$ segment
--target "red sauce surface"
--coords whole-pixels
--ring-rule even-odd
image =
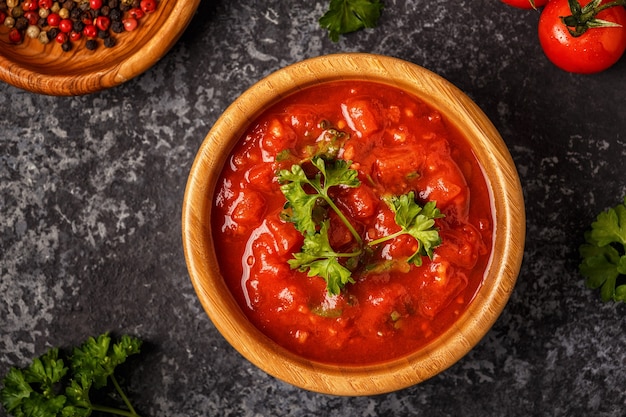
[[[492,245],[492,215],[490,197],[482,171],[466,140],[444,116],[418,99],[398,89],[369,82],[342,81],[309,88],[287,97],[260,116],[232,151],[217,186],[216,201],[212,217],[214,240],[222,274],[242,309],[255,326],[272,339],[289,350],[308,358],[328,363],[363,364],[387,361],[417,350],[434,339],[451,326],[471,301],[482,282]],[[443,243],[435,249],[433,259],[424,256],[422,265],[373,273],[353,273],[356,283],[347,285],[339,296],[329,296],[324,279],[291,269],[287,261],[301,249],[303,238],[293,224],[282,220],[280,214],[286,201],[276,177],[278,170],[289,169],[296,159],[323,145],[330,126],[349,135],[339,152],[339,158],[352,161],[361,181],[361,187],[340,189],[333,195],[340,209],[368,240],[372,240],[399,230],[392,211],[381,198],[384,193],[399,195],[414,191],[420,205],[434,199],[445,217],[435,220]],[[376,254],[381,261],[396,256],[408,256],[416,247],[416,241],[407,234],[381,245]],[[339,226],[333,228],[330,238],[333,248],[344,244],[352,236]]]

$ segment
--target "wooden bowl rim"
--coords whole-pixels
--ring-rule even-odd
[[[513,291],[522,262],[525,236],[525,211],[521,186],[515,165],[504,142],[493,125],[475,103],[460,90],[441,77],[420,66],[392,57],[362,53],[344,53],[311,58],[280,69],[253,85],[229,106],[216,122],[202,143],[190,171],[183,202],[182,222],[183,248],[191,280],[202,306],[216,327],[233,347],[252,363],[272,376],[304,389],[334,395],[373,395],[395,391],[422,382],[454,364],[481,340],[498,318]],[[493,254],[481,289],[457,322],[440,337],[419,351],[398,360],[368,366],[336,366],[302,359],[272,342],[248,321],[232,296],[219,296],[229,292],[220,273],[212,243],[204,238],[210,235],[211,202],[218,174],[224,163],[220,155],[228,154],[247,128],[265,108],[291,93],[318,83],[349,79],[373,81],[394,86],[412,93],[442,111],[446,118],[464,129],[480,162],[489,175],[488,181],[493,197],[494,221],[494,241]],[[210,167],[214,167],[217,174],[209,174]]]
[[[102,45],[99,49],[105,51],[103,56],[100,51],[84,51],[83,55],[72,53],[82,64],[64,73],[59,63],[17,61],[13,58],[21,54],[0,47],[0,80],[21,89],[35,93],[56,96],[75,96],[93,93],[119,85],[145,72],[163,57],[179,39],[189,24],[200,3],[200,0],[160,0],[158,7],[167,8],[167,17],[159,21],[157,29],[151,29],[154,33],[141,47],[129,52],[117,53],[115,47],[106,50]],[[139,36],[142,28],[138,27],[137,32],[122,33],[121,36]],[[23,47],[27,53],[31,51],[28,46],[17,45],[16,48]],[[24,43],[37,42],[37,39],[25,39]],[[46,48],[60,48],[60,45],[47,45]],[[81,72],[83,67],[88,67],[88,72]],[[157,7],[158,18],[162,15]],[[147,15],[144,19],[150,19],[151,15]],[[158,23],[150,22],[151,27]],[[64,62],[63,58],[58,62]]]

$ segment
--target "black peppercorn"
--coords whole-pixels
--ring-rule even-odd
[[[66,52],[70,51],[72,48],[72,43],[69,41],[65,41],[67,42],[63,42],[61,46],[63,51]]]
[[[67,1],[63,2],[62,7],[70,11],[75,7],[76,3],[72,0],[65,0]]]
[[[85,25],[82,21],[78,20],[74,22],[73,26],[73,30],[77,32],[82,32],[85,26]]]
[[[119,33],[125,32],[124,31],[124,24],[120,21],[113,21],[110,28],[112,32],[120,34]]]
[[[29,24],[28,19],[22,16],[21,16],[17,18],[16,17],[14,27],[21,31],[23,31],[27,28]]]
[[[79,2],[78,8],[82,11],[88,11],[90,9],[90,5],[89,2],[81,2],[80,4]]]
[[[111,20],[112,21],[121,21],[123,16],[122,12],[117,8],[113,8],[115,9],[111,9],[109,13],[109,17]]]
[[[104,40],[104,45],[109,48],[114,47],[116,43],[115,38],[111,37],[109,37]]]
[[[98,35],[97,33],[98,38],[102,39],[106,39],[110,37],[110,35],[108,31],[100,30],[98,30]]]
[[[80,19],[81,17],[82,12],[78,7],[74,7],[70,12],[70,18],[75,21]]]
[[[89,50],[95,50],[97,47],[97,41],[93,39],[88,39],[85,45],[85,47]]]
[[[105,16],[109,16],[109,14],[111,9],[109,7],[105,5],[100,8],[100,15]]]
[[[60,32],[60,30],[59,29],[55,27],[48,30],[47,33],[48,39],[51,40],[55,39]]]
[[[120,7],[119,6],[119,0],[109,0],[108,2],[108,6],[112,9]]]

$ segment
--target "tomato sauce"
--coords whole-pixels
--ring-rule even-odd
[[[465,138],[442,114],[417,98],[396,88],[371,82],[339,81],[305,89],[283,99],[261,115],[231,152],[218,183],[212,220],[214,240],[222,274],[239,305],[254,325],[269,337],[290,351],[316,361],[341,364],[372,364],[397,358],[426,345],[451,326],[472,300],[481,283],[490,256],[493,236],[491,199],[482,170]],[[282,214],[286,200],[279,187],[276,173],[320,151],[350,161],[361,182],[358,188],[339,188],[333,195],[338,207],[356,228],[370,241],[399,230],[392,211],[383,200],[384,195],[401,195],[413,191],[419,204],[434,200],[445,217],[435,220],[442,242],[434,251],[432,259],[424,256],[422,266],[408,265],[353,271],[354,283],[347,284],[339,295],[330,295],[322,278],[291,269],[287,261],[302,248],[303,236]],[[376,255],[381,263],[408,255],[415,250],[417,241],[411,236],[403,235],[380,245]],[[334,249],[353,238],[331,215],[330,242]]]

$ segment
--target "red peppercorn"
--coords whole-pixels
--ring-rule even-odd
[[[128,16],[131,18],[139,20],[140,19],[145,15],[144,11],[140,8],[138,7],[137,7],[130,9],[128,12]]]
[[[10,42],[17,44],[21,43],[23,39],[23,36],[21,32],[16,28],[12,28],[9,32],[9,38]]]
[[[136,19],[132,18],[124,18],[122,22],[124,26],[125,31],[129,32],[135,30],[138,25],[138,23]]]
[[[47,18],[47,22],[49,26],[53,27],[57,27],[59,24],[61,20],[61,18],[59,14],[57,13],[50,13]]]
[[[55,41],[60,44],[66,43],[68,39],[68,35],[66,33],[62,32],[59,32],[55,38]]]
[[[4,22],[7,16],[5,12],[0,10],[0,24],[4,24]]]
[[[24,0],[22,3],[22,9],[25,11],[33,11],[38,9],[38,1],[36,0]]]
[[[157,6],[156,0],[141,0],[140,5],[140,7],[144,13],[151,13],[155,11]]]
[[[98,10],[102,7],[103,3],[103,1],[101,0],[89,0],[90,8],[94,10]]]
[[[37,25],[39,20],[39,16],[38,12],[29,10],[25,12],[23,16],[28,20],[28,24],[31,25]]]
[[[78,31],[72,30],[69,35],[69,39],[74,42],[75,42],[81,39],[82,37],[82,33]]]
[[[72,31],[73,27],[73,23],[71,19],[62,19],[59,23],[58,28],[64,33],[68,33]]]
[[[53,0],[38,0],[38,7],[41,9],[45,9],[47,10],[51,8],[53,4]]]
[[[84,36],[89,38],[93,38],[97,37],[98,31],[98,30],[95,25],[91,24],[86,24],[83,30],[83,34]]]
[[[97,28],[104,31],[108,30],[111,22],[109,18],[105,16],[98,16],[95,20],[95,24]]]

